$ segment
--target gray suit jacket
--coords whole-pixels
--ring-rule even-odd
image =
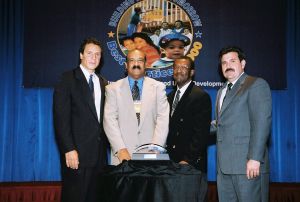
[[[168,103],[164,84],[153,79],[146,77],[144,78],[141,102],[140,123],[138,126],[137,118],[135,113],[133,100],[129,84],[128,77],[106,86],[106,99],[104,113],[104,120],[103,122],[105,131],[112,148],[112,164],[116,165],[120,163],[116,156],[114,154],[119,150],[126,147],[131,155],[134,149],[143,144],[152,143],[164,146],[165,144],[168,133],[169,115],[169,105]]]
[[[225,88],[225,84],[218,92],[216,106],[217,143],[217,158],[218,168],[225,174],[246,174],[246,164],[249,159],[261,161],[260,172],[265,173],[269,172],[269,164],[267,143],[271,127],[271,94],[269,86],[266,81],[260,78],[251,77],[244,73],[238,80],[233,87],[231,91],[227,94],[222,106],[221,110],[219,110],[219,101],[222,90]]]

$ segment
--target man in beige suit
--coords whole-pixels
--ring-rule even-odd
[[[120,164],[123,160],[130,160],[134,149],[143,144],[152,143],[164,146],[168,134],[169,114],[169,106],[166,95],[164,84],[155,80],[145,76],[145,68],[146,58],[144,52],[137,50],[132,50],[127,55],[126,69],[128,73],[127,77],[116,82],[106,86],[106,99],[104,113],[104,128],[112,149],[112,155],[111,163],[114,165]]]

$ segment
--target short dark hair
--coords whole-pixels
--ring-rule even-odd
[[[124,37],[119,39],[120,44],[123,46],[124,46],[124,42],[127,40],[132,40],[133,42],[133,38],[130,36],[126,36]]]
[[[160,51],[157,46],[153,43],[152,39],[145,33],[141,32],[136,32],[134,33],[133,33],[131,37],[132,37],[134,41],[135,38],[140,38],[145,40],[147,44],[155,48],[158,52],[159,54],[160,52]]]
[[[183,60],[188,60],[190,64],[190,67],[193,71],[195,69],[195,65],[194,62],[190,57],[186,56],[182,56],[174,60],[174,64],[176,60],[185,59]]]
[[[79,49],[79,52],[83,54],[85,47],[87,44],[93,44],[98,45],[102,50],[101,45],[101,44],[96,38],[92,37],[87,37],[89,38],[85,38],[82,42]]]
[[[228,53],[231,52],[236,52],[238,55],[240,61],[245,60],[246,58],[245,54],[242,49],[236,46],[228,46],[223,48],[222,48],[219,53],[219,58],[220,62],[223,55]]]
[[[176,22],[178,22],[182,25],[180,26],[183,26],[183,21],[179,20],[177,20],[173,23],[176,24]]]
[[[79,49],[79,53],[83,54],[85,48],[87,44],[94,44],[100,47],[101,51],[101,56],[102,54],[102,50],[100,41],[93,37],[88,37],[84,39],[81,44]],[[101,68],[101,67],[104,63],[104,60],[102,56],[100,62],[100,63],[98,67],[99,67],[97,71],[99,71],[99,68]],[[78,61],[78,64],[81,64],[81,59],[79,57]]]
[[[134,11],[137,13],[141,12],[142,11],[141,7],[137,7],[133,9],[135,10]]]

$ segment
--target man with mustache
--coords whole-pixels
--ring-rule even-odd
[[[207,189],[207,145],[210,127],[211,117],[211,100],[208,94],[201,88],[195,85],[192,79],[195,73],[194,61],[190,58],[186,56],[182,56],[182,57],[175,59],[173,67],[174,73],[174,79],[177,84],[177,88],[172,91],[168,96],[169,103],[171,108],[169,128],[169,134],[167,140],[167,149],[171,160],[180,164],[190,165],[202,172],[202,176],[199,188],[202,196],[198,201],[207,201],[205,200]]]
[[[271,94],[269,86],[265,80],[247,75],[244,70],[246,64],[245,55],[241,49],[237,47],[232,46],[223,48],[219,54],[220,64],[223,74],[227,81],[223,87],[218,91],[216,103],[216,118],[215,127],[217,135],[217,182],[219,202],[238,201],[247,201],[251,202],[262,201],[268,201],[269,173],[269,163],[267,143],[271,127]]]
[[[104,128],[112,149],[111,162],[114,166],[120,163],[124,160],[130,160],[133,152],[136,148],[143,144],[152,143],[164,146],[168,134],[169,114],[169,105],[168,103],[164,84],[155,80],[145,76],[145,71],[146,57],[145,53],[139,50],[133,50],[128,52],[127,57],[126,68],[128,76],[111,84],[106,87],[106,99],[104,113]]]

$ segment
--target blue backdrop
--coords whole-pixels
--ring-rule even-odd
[[[0,181],[51,181],[60,180],[60,169],[58,153],[54,138],[52,119],[52,89],[24,89],[22,85],[24,28],[23,24],[24,8],[23,1],[17,0],[1,0],[0,21],[0,117]],[[288,86],[286,90],[272,91],[273,105],[273,114],[272,133],[270,141],[271,181],[276,182],[300,182],[300,139],[299,135],[300,131],[298,114],[300,114],[299,102],[300,94],[300,81],[298,77],[300,74],[300,68],[297,62],[300,62],[299,46],[300,32],[300,3],[296,0],[288,0],[287,11],[286,43],[287,45],[286,50],[287,76]],[[209,146],[209,157],[208,180],[216,180],[215,155],[215,146]],[[214,103],[216,95],[216,90],[208,90]]]

